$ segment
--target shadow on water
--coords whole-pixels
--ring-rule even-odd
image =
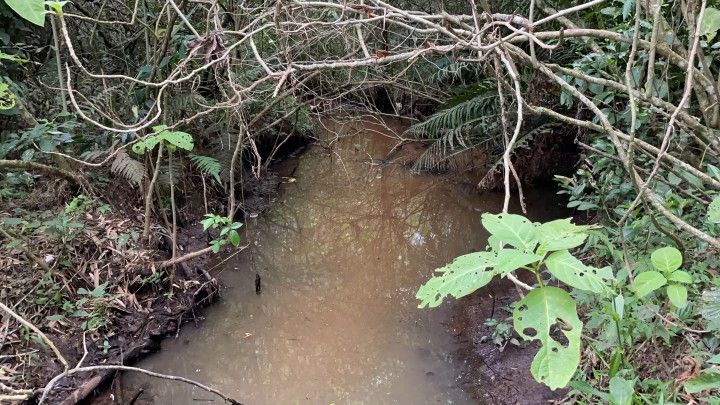
[[[384,128],[364,122],[350,125],[361,133],[336,140],[327,147],[314,146],[299,159],[294,181],[286,183],[269,213],[246,223],[247,238],[252,247],[225,264],[220,277],[227,287],[220,302],[207,310],[207,318],[198,328],[185,327],[178,338],[163,341],[163,350],[140,363],[140,367],[202,381],[248,404],[385,404],[464,404],[477,402],[460,388],[460,363],[453,354],[459,350],[459,342],[446,330],[453,304],[434,310],[419,310],[414,295],[418,287],[430,277],[432,270],[459,255],[483,248],[487,235],[480,224],[480,213],[501,210],[502,196],[493,192],[479,195],[473,186],[465,186],[436,175],[414,175],[401,165],[372,165],[374,159],[383,159],[395,144]],[[144,391],[136,403],[192,404],[211,399],[210,394],[185,385],[136,375],[125,375],[122,384],[129,398],[142,387]],[[530,206],[536,220],[545,219],[556,211],[553,198],[533,195]],[[262,295],[255,295],[256,272],[262,276]],[[352,128],[335,126],[339,133],[351,133]]]

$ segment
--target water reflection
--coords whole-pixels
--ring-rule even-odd
[[[200,328],[186,327],[178,339],[164,342],[163,351],[141,363],[142,367],[201,380],[249,404],[369,404],[398,403],[403,404],[472,403],[456,382],[459,367],[450,356],[457,345],[441,323],[448,317],[449,306],[433,311],[418,310],[414,292],[429,276],[432,269],[459,255],[482,247],[486,236],[480,224],[480,212],[499,210],[501,196],[485,194],[481,199],[471,187],[458,186],[439,176],[414,176],[398,165],[370,165],[370,158],[383,159],[395,142],[384,136],[365,133],[335,141],[330,149],[315,147],[301,157],[295,176],[298,181],[287,184],[270,213],[247,224],[247,233],[253,247],[222,273],[228,287],[221,302],[210,309]],[[137,403],[190,404],[211,396],[183,385],[128,375],[123,383],[131,393],[144,386],[145,391]],[[263,295],[254,295],[255,270],[263,276]],[[345,134],[349,128],[337,128]]]

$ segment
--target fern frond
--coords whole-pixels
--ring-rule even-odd
[[[130,157],[124,149],[118,152],[111,166],[111,172],[115,174],[120,175],[128,180],[133,185],[140,187],[142,183],[145,173],[145,167],[143,163]]]
[[[199,155],[190,154],[189,157],[192,162],[198,169],[202,174],[212,176],[218,183],[218,184],[222,185],[222,181],[220,177],[220,173],[222,168],[220,161],[212,157]]]

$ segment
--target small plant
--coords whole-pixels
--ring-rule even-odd
[[[585,265],[568,251],[584,244],[589,226],[577,226],[567,218],[544,223],[533,223],[523,216],[505,213],[496,215],[487,213],[482,215],[482,224],[492,235],[488,238],[489,250],[467,254],[459,257],[446,266],[436,270],[440,274],[432,278],[418,290],[416,297],[421,301],[419,307],[438,307],[448,295],[458,298],[465,296],[486,285],[496,276],[505,277],[513,271],[520,269],[528,271],[534,275],[538,285],[516,304],[512,314],[515,331],[525,340],[539,340],[542,345],[531,365],[531,373],[536,380],[554,389],[566,386],[575,373],[580,361],[581,337],[583,325],[578,316],[575,299],[563,289],[547,285],[540,275],[545,268],[556,280],[574,288],[598,295],[610,295],[611,290],[606,284],[615,278],[610,267],[598,268]]]
[[[652,266],[657,270],[644,271],[636,276],[632,287],[637,296],[643,297],[667,285],[665,291],[671,303],[678,308],[683,308],[687,303],[687,297],[688,293],[686,285],[693,283],[693,277],[687,272],[679,269],[683,262],[682,254],[678,249],[671,247],[664,247],[656,250],[651,254],[651,260]]]
[[[213,214],[206,214],[205,219],[201,221],[204,231],[211,229],[219,229],[219,237],[212,240],[210,244],[214,253],[218,253],[222,247],[229,243],[238,248],[240,241],[240,236],[237,230],[244,224],[237,222],[233,222],[231,218]]]

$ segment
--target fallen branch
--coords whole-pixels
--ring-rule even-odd
[[[0,302],[0,308],[11,316],[19,322],[24,326],[29,328],[35,332],[53,351],[66,370],[69,368],[69,363],[62,354],[54,343],[50,340],[48,336],[43,333],[40,329],[16,313],[11,308]]]
[[[91,190],[90,185],[84,177],[59,168],[39,163],[31,162],[27,162],[19,160],[10,160],[0,159],[0,169],[6,168],[9,169],[18,169],[36,171],[48,175],[60,177],[73,182],[87,191]]]
[[[208,247],[192,252],[186,254],[182,256],[160,262],[156,262],[153,264],[156,269],[161,269],[169,267],[203,255],[212,252],[212,247],[208,246]],[[239,246],[238,251],[241,251],[247,248],[249,245],[244,246],[240,247]]]
[[[158,378],[183,382],[197,387],[220,397],[225,401],[234,405],[242,405],[242,403],[228,396],[217,390],[196,381],[183,377],[163,374],[150,371],[135,367],[119,365],[100,365],[96,366],[77,367],[56,376],[43,388],[39,404],[42,404],[46,401],[49,394],[57,382],[68,376],[79,373],[103,370],[132,371],[137,372]]]

